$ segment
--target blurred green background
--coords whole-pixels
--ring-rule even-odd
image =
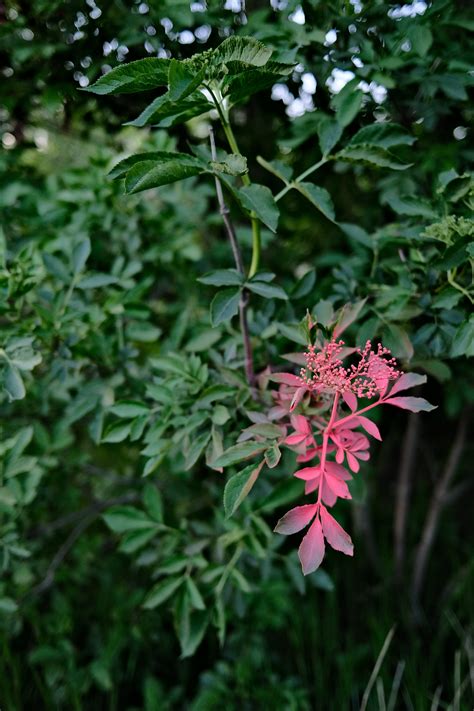
[[[364,708],[364,692],[370,709],[471,709],[474,692],[474,577],[470,419],[474,390],[469,358],[474,352],[472,269],[474,246],[472,159],[473,11],[471,2],[439,0],[405,3],[299,0],[118,1],[0,2],[0,347],[5,354],[0,401],[0,557],[3,565],[0,586],[0,706],[3,711],[38,709],[344,710]],[[282,186],[256,159],[278,160],[299,173],[320,157],[321,116],[344,116],[345,140],[373,122],[395,122],[416,140],[399,147],[400,157],[412,166],[402,172],[366,162],[332,161],[318,173],[317,182],[332,194],[338,223],[329,221],[293,190],[282,202],[278,234],[263,231],[263,268],[273,271],[290,296],[289,302],[253,301],[249,312],[256,371],[303,347],[296,327],[308,309],[321,315],[349,301],[368,299],[349,335],[357,343],[380,336],[405,367],[429,375],[424,393],[439,408],[431,414],[382,413],[378,423],[384,435],[355,485],[352,503],[340,506],[356,546],[355,559],[329,556],[322,569],[305,580],[299,570],[294,543],[276,539],[270,529],[301,492],[285,485],[295,461],[288,456],[260,482],[236,520],[225,521],[222,509],[223,476],[194,458],[189,418],[195,398],[217,380],[229,388],[222,402],[202,404],[217,436],[232,444],[232,422],[248,425],[238,325],[211,328],[207,309],[213,291],[195,281],[207,270],[233,266],[211,182],[192,179],[130,197],[105,175],[117,159],[141,150],[188,150],[189,144],[208,146],[208,116],[172,128],[140,129],[125,126],[154,98],[150,93],[100,97],[80,91],[116,65],[147,56],[184,58],[216,46],[232,32],[255,37],[297,63],[287,80],[257,94],[232,112],[234,129],[254,179],[277,192]],[[141,605],[155,582],[171,580],[183,569],[196,582],[205,603],[172,593],[161,605]],[[120,399],[138,402],[135,422],[124,425],[109,409]],[[234,205],[232,211],[246,261],[250,258],[251,231]],[[148,437],[139,405],[154,400],[158,420]],[[156,357],[173,356],[185,378],[161,373]],[[92,244],[87,263],[75,271],[84,239]],[[172,415],[176,430],[165,436],[158,427]],[[115,507],[127,507],[125,525]],[[218,146],[225,140],[216,126]]]

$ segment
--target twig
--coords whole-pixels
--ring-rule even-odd
[[[441,512],[446,502],[449,487],[456,472],[466,439],[468,416],[469,411],[465,410],[460,419],[455,437],[447,459],[445,468],[434,489],[422,534],[417,550],[415,558],[412,587],[412,600],[415,611],[417,610],[421,591],[423,586],[427,564],[437,530]]]
[[[25,597],[41,594],[50,588],[54,583],[56,573],[58,569],[75,543],[82,534],[96,519],[100,512],[112,505],[126,502],[132,500],[130,494],[118,497],[105,501],[99,501],[87,508],[77,512],[77,515],[82,514],[81,520],[77,524],[55,554],[48,567],[45,576],[42,581],[28,592]],[[60,525],[64,525],[63,521]]]
[[[248,292],[244,289],[241,294],[239,305],[239,317],[244,349],[245,359],[245,370],[248,383],[252,387],[255,381],[252,350],[251,346],[246,311],[249,299]],[[225,202],[222,186],[216,175],[215,180],[217,198],[219,206],[219,210],[223,220],[232,251],[237,271],[244,276],[244,270],[241,252],[233,226],[229,216],[229,210]],[[209,134],[211,149],[211,156],[213,161],[217,160],[216,148],[213,130],[211,126]]]
[[[377,659],[368,683],[363,695],[360,711],[364,711],[367,707],[368,702],[371,691],[375,683],[384,659],[393,638],[395,627],[392,627],[388,633]]]
[[[420,418],[415,414],[410,414],[408,418],[402,449],[402,455],[397,484],[396,493],[394,524],[394,542],[395,576],[399,580],[402,574],[405,556],[405,547],[406,527],[411,489],[412,474],[416,451],[419,429],[419,424]]]

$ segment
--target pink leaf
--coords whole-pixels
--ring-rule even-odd
[[[326,475],[325,482],[335,495],[340,498],[346,499],[350,499],[352,498],[346,482],[329,475]]]
[[[348,392],[344,392],[342,396],[345,402],[352,412],[354,412],[357,408],[357,398],[354,393],[353,393],[349,391]]]
[[[349,452],[348,451],[346,452],[347,462],[351,470],[356,473],[360,470],[360,466],[356,457]]]
[[[344,480],[350,480],[353,478],[342,465],[335,462],[326,462],[325,468],[328,474],[339,479]]]
[[[324,539],[320,520],[317,517],[304,537],[299,548],[299,556],[302,566],[303,574],[306,575],[316,570],[320,565],[324,557],[325,549]]]
[[[382,439],[380,432],[376,424],[374,423],[368,418],[364,416],[358,416],[357,419],[358,424],[369,434],[375,438],[381,441]]]
[[[290,412],[292,412],[303,398],[307,390],[307,386],[302,386],[297,389],[295,393],[291,402],[290,408]]]
[[[278,522],[274,530],[277,533],[284,535],[291,535],[301,530],[310,523],[316,512],[317,508],[317,504],[310,504],[297,507],[294,508],[285,514]]]
[[[307,467],[295,472],[294,477],[302,479],[306,481],[314,479],[320,476],[320,466],[316,467]]]
[[[338,320],[333,332],[333,337],[337,338],[345,331],[348,326],[356,320],[367,299],[364,299],[352,304],[345,304],[340,311]]]
[[[396,381],[391,390],[389,394],[391,398],[391,396],[398,392],[409,389],[422,384],[426,383],[427,379],[426,375],[422,375],[415,373],[405,373]]]
[[[305,494],[309,494],[313,492],[318,488],[320,480],[319,476],[318,478],[311,480],[306,481],[305,486]]]
[[[329,486],[325,478],[322,485],[322,500],[326,505],[330,507],[334,506],[336,502],[338,497],[334,492]]]
[[[385,404],[389,404],[414,412],[426,411],[428,412],[434,410],[437,406],[433,405],[423,398],[415,397],[395,397],[384,401]]]
[[[285,438],[284,443],[289,446],[292,446],[300,444],[306,440],[307,436],[306,434],[302,434],[296,433],[298,434],[292,434]]]
[[[297,386],[297,387],[301,386],[301,378],[292,374],[288,373],[274,373],[268,377],[269,379],[274,382],[286,384],[286,385]]]
[[[291,423],[295,431],[300,434],[310,435],[312,431],[310,422],[307,418],[302,415],[298,415],[292,414],[290,418]]]
[[[349,556],[353,556],[353,544],[351,538],[324,506],[320,508],[322,527],[324,536],[333,549],[340,551]]]

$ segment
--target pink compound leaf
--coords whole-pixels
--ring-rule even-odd
[[[379,430],[377,426],[374,422],[368,418],[364,416],[359,415],[357,418],[357,422],[365,431],[376,439],[382,442],[382,438]]]
[[[422,375],[415,373],[405,373],[396,381],[390,391],[389,396],[390,397],[396,393],[405,390],[410,389],[416,386],[426,383],[427,379],[426,375]]]
[[[356,411],[358,402],[357,401],[357,397],[352,392],[348,391],[343,393],[342,396],[345,402],[352,412]]]
[[[321,472],[320,467],[319,466],[315,467],[307,467],[297,471],[294,475],[297,478],[307,481],[312,480],[320,476]]]
[[[269,376],[269,380],[275,382],[292,386],[301,387],[301,380],[299,377],[289,373],[274,373]]]
[[[325,546],[321,522],[317,517],[299,545],[299,556],[302,567],[303,574],[307,575],[315,571],[320,566],[325,554]]]
[[[348,499],[352,498],[348,487],[345,481],[329,475],[325,475],[325,483],[338,498]]]
[[[417,397],[397,397],[384,400],[384,404],[389,404],[415,413],[423,411],[429,412],[437,408],[425,399]]]
[[[318,507],[317,504],[312,504],[308,505],[304,505],[294,508],[285,514],[278,522],[274,530],[277,533],[284,535],[290,535],[300,531],[310,523],[316,513]]]
[[[321,506],[320,511],[323,533],[327,541],[332,548],[345,554],[353,557],[353,544],[349,534],[345,531],[331,514],[327,510],[324,506]]]

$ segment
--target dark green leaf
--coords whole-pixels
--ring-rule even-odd
[[[190,94],[201,84],[205,74],[204,68],[197,72],[193,71],[192,64],[174,59],[170,59],[168,80],[169,88],[169,99],[175,103],[186,97]]]
[[[227,518],[231,517],[249,493],[256,481],[263,466],[263,461],[258,464],[253,463],[238,473],[232,476],[228,481],[224,490],[224,507]]]
[[[284,300],[287,300],[288,298],[284,290],[280,287],[276,285],[263,282],[259,281],[254,281],[252,280],[246,283],[246,288],[262,297],[270,299],[272,298],[276,298]]]
[[[108,94],[133,93],[149,90],[166,85],[168,78],[168,73],[170,60],[161,58],[143,58],[115,68],[100,78],[92,85],[83,90],[101,95]]]
[[[204,284],[216,286],[239,286],[244,282],[243,276],[235,269],[220,269],[208,273],[196,280]]]
[[[169,578],[158,583],[152,588],[146,596],[142,605],[143,608],[148,609],[153,609],[160,605],[172,596],[185,580],[182,576],[178,578]]]
[[[384,148],[367,144],[358,144],[356,145],[349,145],[340,152],[336,154],[336,159],[351,162],[360,162],[380,167],[390,168],[394,170],[405,170],[413,164],[406,164]]]
[[[249,458],[265,450],[265,443],[249,442],[243,442],[235,445],[226,450],[222,455],[215,460],[213,464],[217,467],[225,467]]]
[[[408,133],[402,126],[392,123],[376,123],[364,127],[357,132],[351,139],[348,145],[369,144],[384,148],[388,148],[399,145],[411,145],[415,142],[416,138]]]
[[[272,194],[270,190],[265,186],[254,183],[250,185],[240,188],[239,193],[242,204],[249,210],[254,212],[257,216],[271,231],[275,232],[277,228],[279,215],[279,211]]]
[[[108,510],[103,517],[108,527],[115,533],[122,533],[127,531],[144,530],[152,529],[156,528],[156,523],[147,516],[143,511],[131,506],[116,506]]]
[[[217,293],[211,303],[210,311],[211,315],[211,324],[215,327],[224,322],[228,321],[238,313],[240,298],[240,289],[225,289]]]
[[[331,221],[334,221],[335,217],[334,206],[329,192],[324,188],[320,187],[308,182],[294,182],[294,187]]]

